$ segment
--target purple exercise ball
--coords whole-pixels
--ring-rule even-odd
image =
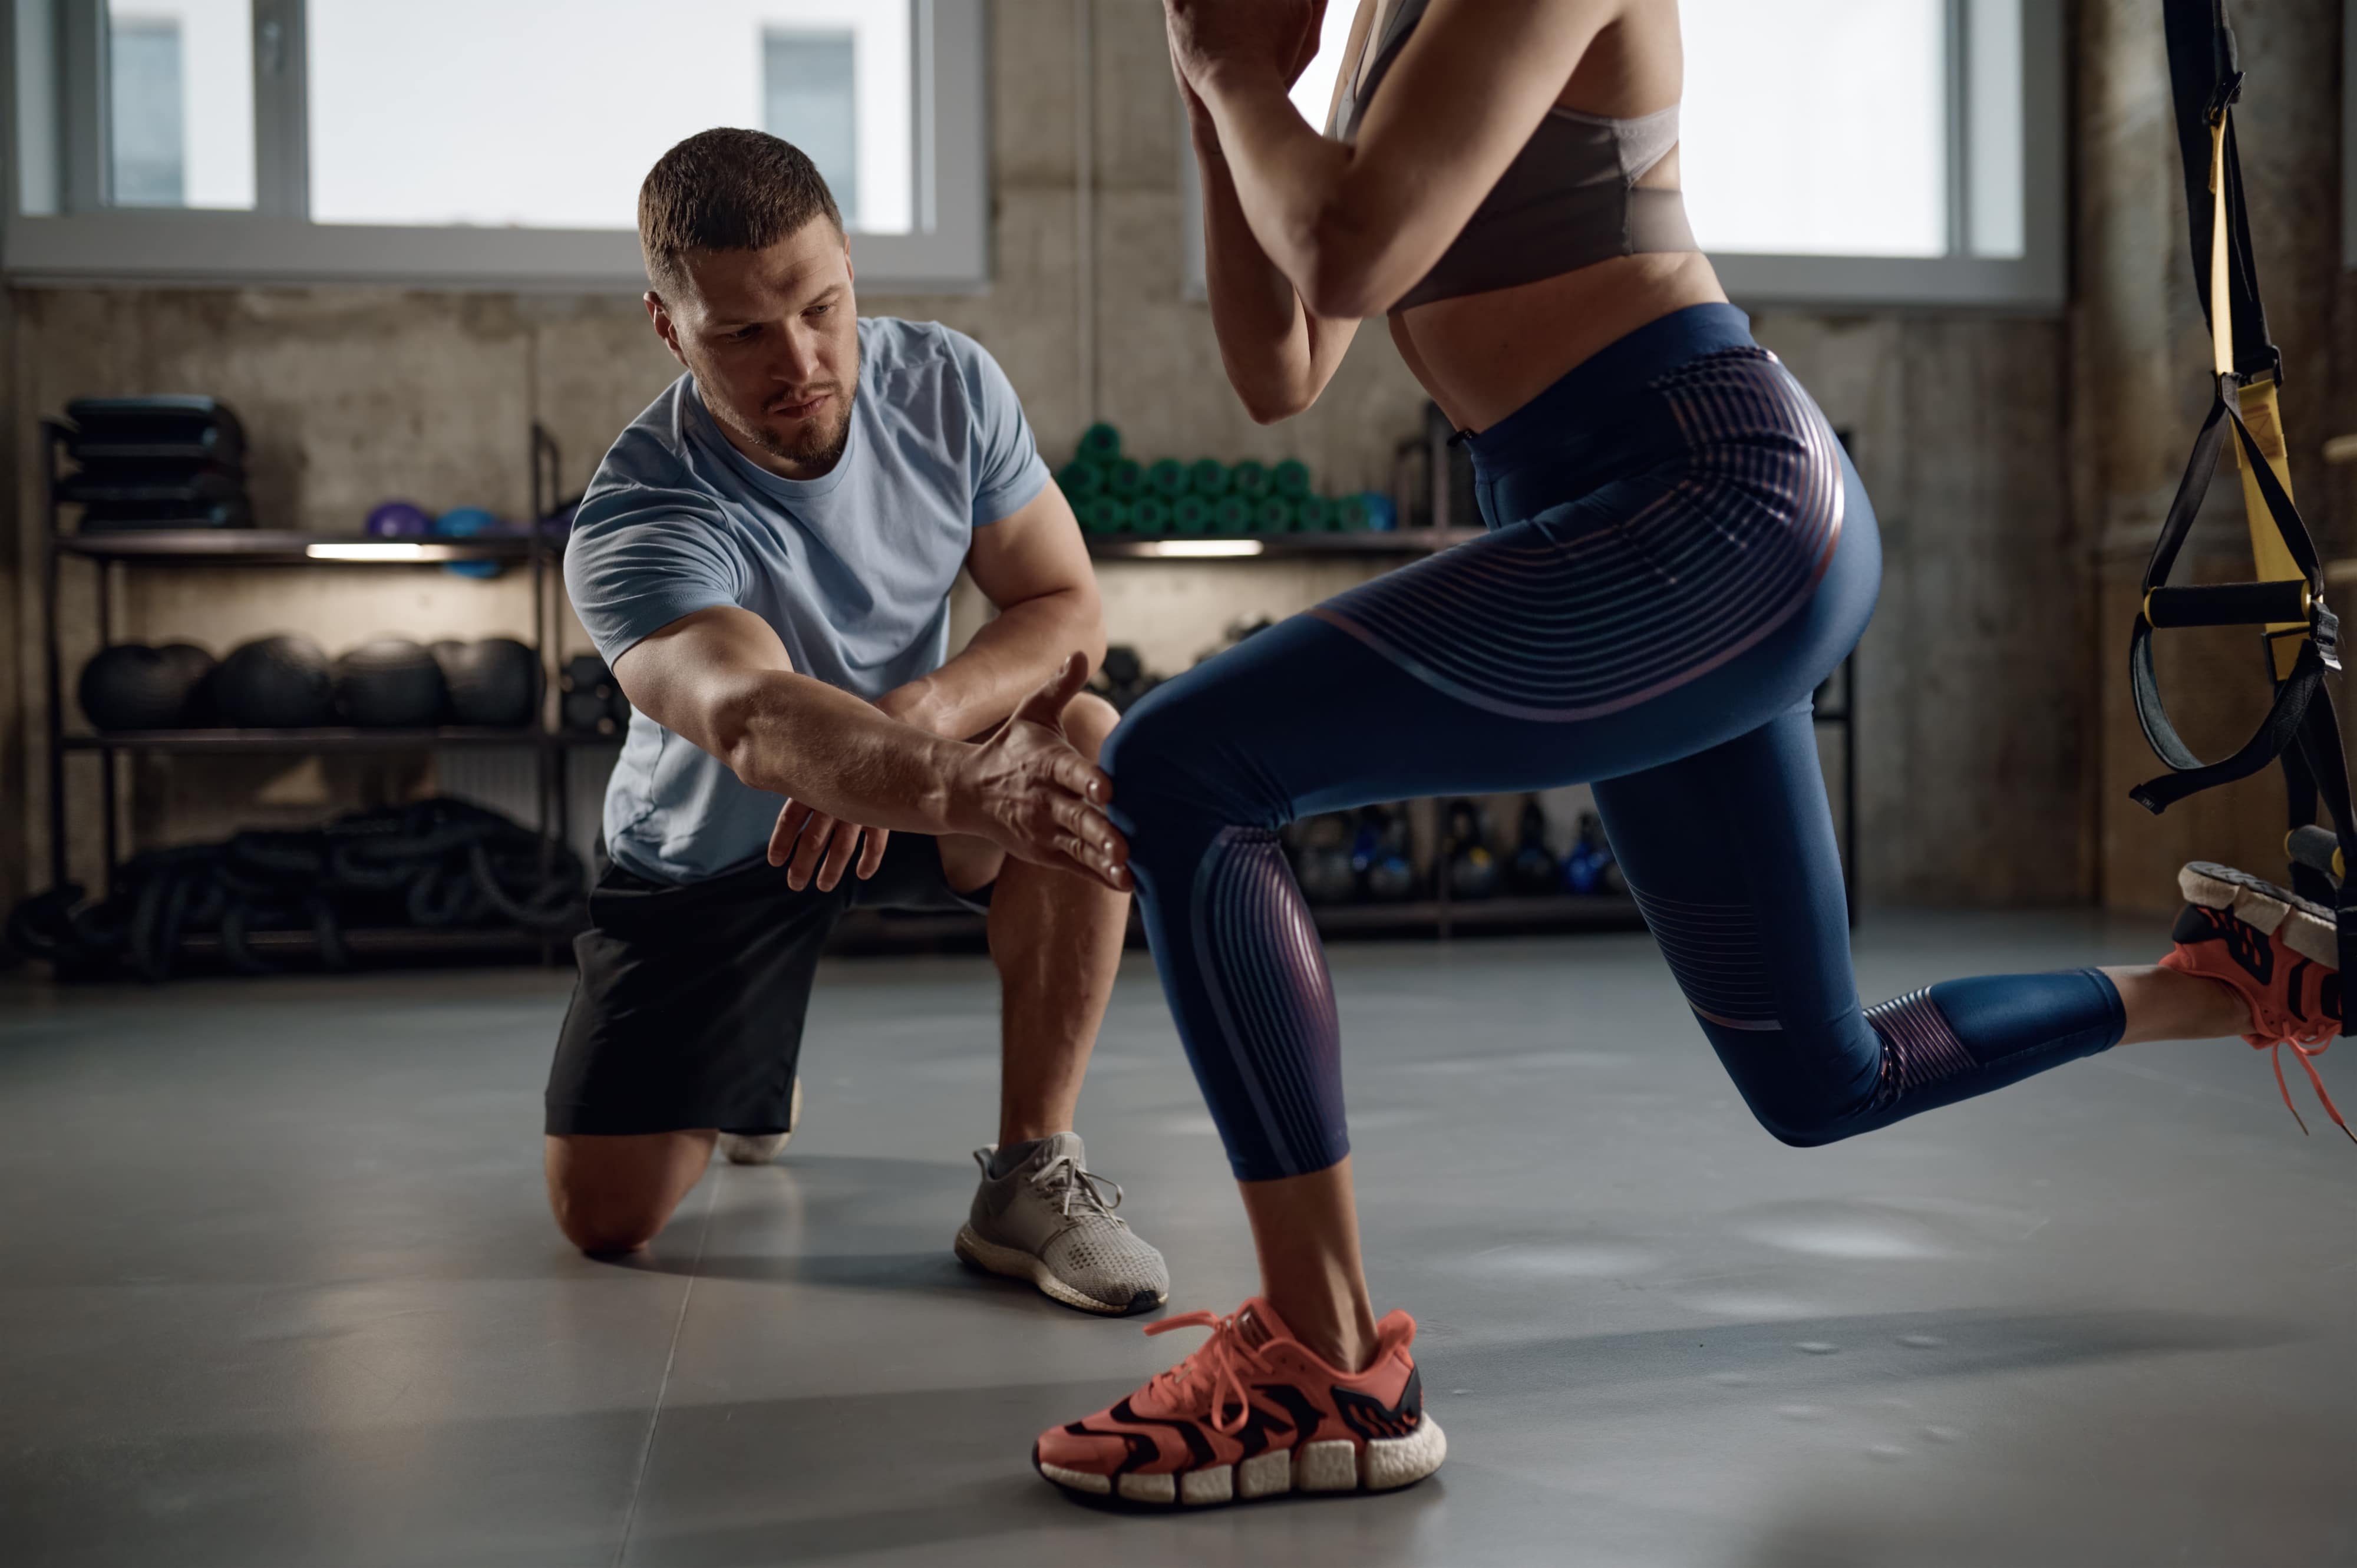
[[[366,519],[365,531],[371,538],[423,538],[432,532],[433,518],[425,510],[412,502],[395,499],[383,502],[371,511]]]

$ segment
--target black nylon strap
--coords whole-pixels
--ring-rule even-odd
[[[2319,694],[2325,669],[2338,667],[2330,613],[2319,607],[2315,624],[2323,636],[2304,640],[2291,672],[2278,684],[2269,712],[2247,742],[2231,757],[2207,765],[2190,750],[2167,714],[2153,660],[2151,624],[2140,610],[2132,632],[2130,658],[2131,693],[2140,725],[2156,754],[2171,772],[2133,789],[2131,797],[2155,813],[2192,793],[2251,776],[2295,745],[2309,703]],[[2163,586],[2210,488],[2225,430],[2232,425],[2278,534],[2312,586],[2319,585],[2320,570],[2309,531],[2240,415],[2232,379],[2220,377],[2214,389],[2213,405],[2199,434],[2146,570],[2143,585],[2147,592]]]
[[[2210,180],[2212,124],[2239,98],[2243,80],[2235,40],[2224,15],[2224,0],[2164,0],[2163,19],[2188,202],[2190,244],[2197,291],[2205,320],[2210,318],[2213,207]],[[2233,361],[2237,373],[2246,378],[2280,370],[2281,357],[2269,339],[2250,237],[2233,128],[2227,127],[2224,166],[2228,215],[2229,296],[2233,317]]]
[[[2353,819],[2342,741],[2330,693],[2319,687],[2309,705],[2298,739],[2299,757],[2323,799],[2346,859],[2348,846],[2357,843],[2357,819]],[[2344,876],[2333,895],[2340,972],[2344,978],[2357,972],[2357,877]],[[2351,1033],[2350,1021],[2344,1016],[2341,1034]]]
[[[2286,783],[2286,820],[2297,828],[2315,823],[2320,801],[2318,783],[2306,760],[2304,746],[2287,752],[2281,759]],[[2336,901],[2333,880],[2327,872],[2295,859],[2291,867],[2293,891],[2315,902],[2331,907]]]
[[[2153,690],[2147,626],[2132,648],[2132,676],[2138,692],[2138,715],[2156,748],[2172,769],[2131,789],[2131,798],[2155,813],[2194,793],[2246,778],[2261,770],[2296,743],[2313,700],[2320,694],[2324,668],[2312,642],[2303,644],[2291,673],[2278,684],[2273,703],[2254,735],[2231,757],[2204,765],[2186,746],[2159,706],[2156,690],[2148,712],[2142,693]],[[2174,762],[2171,753],[2187,758],[2185,765]]]

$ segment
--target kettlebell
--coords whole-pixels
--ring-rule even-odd
[[[1555,894],[1562,890],[1561,867],[1545,843],[1547,822],[1544,809],[1535,794],[1525,798],[1521,815],[1518,833],[1519,844],[1510,868],[1509,882],[1516,895],[1534,897]]]
[[[1296,875],[1307,901],[1319,906],[1350,903],[1356,897],[1359,880],[1352,865],[1348,819],[1340,814],[1330,813],[1307,818],[1296,823],[1291,835]]]
[[[1564,884],[1572,893],[1583,895],[1625,895],[1627,886],[1614,857],[1598,816],[1592,812],[1581,816],[1577,840],[1564,863]]]
[[[1351,859],[1368,900],[1375,902],[1400,902],[1414,897],[1417,877],[1409,856],[1409,825],[1404,814],[1391,806],[1378,804],[1361,809]]]
[[[1488,825],[1481,809],[1472,800],[1458,798],[1446,805],[1444,840],[1450,896],[1468,901],[1485,900],[1495,894],[1501,879],[1501,867],[1488,845]]]

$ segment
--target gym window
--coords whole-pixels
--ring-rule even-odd
[[[4,266],[10,280],[222,283],[345,281],[631,290],[644,286],[635,234],[636,188],[657,156],[678,139],[717,124],[763,127],[803,145],[828,177],[844,209],[863,286],[887,291],[972,289],[987,282],[987,199],[982,0],[16,0],[5,42],[16,155],[8,160]]]
[[[1695,232],[1732,297],[1746,306],[1983,306],[2058,312],[2065,301],[2063,0],[1680,0],[1686,66],[1680,177]],[[1354,6],[1339,0],[1329,8],[1323,47],[1293,93],[1307,118],[1322,126]],[[1186,153],[1188,291],[1201,298],[1204,278],[1197,172]]]

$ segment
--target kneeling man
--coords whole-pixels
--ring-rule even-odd
[[[808,157],[777,137],[716,129],[674,146],[643,182],[639,213],[653,328],[688,371],[626,430],[605,458],[578,511],[565,566],[571,600],[636,710],[604,807],[608,850],[546,1096],[546,1171],[558,1225],[585,1251],[626,1251],[650,1240],[707,1165],[716,1137],[758,1158],[791,1129],[802,1024],[822,946],[851,907],[984,909],[1003,988],[1000,1127],[957,1251],[1079,1308],[1115,1314],[1158,1306],[1168,1288],[1162,1257],[1111,1212],[1119,1190],[1087,1168],[1072,1112],[1122,948],[1128,902],[1127,847],[1103,815],[1110,785],[1092,764],[1116,715],[1080,686],[1104,647],[1100,602],[1076,521],[1045,469],[1011,384],[979,344],[940,325],[857,317],[847,245],[834,199]],[[963,653],[946,661],[949,590],[963,567],[999,611]]]

